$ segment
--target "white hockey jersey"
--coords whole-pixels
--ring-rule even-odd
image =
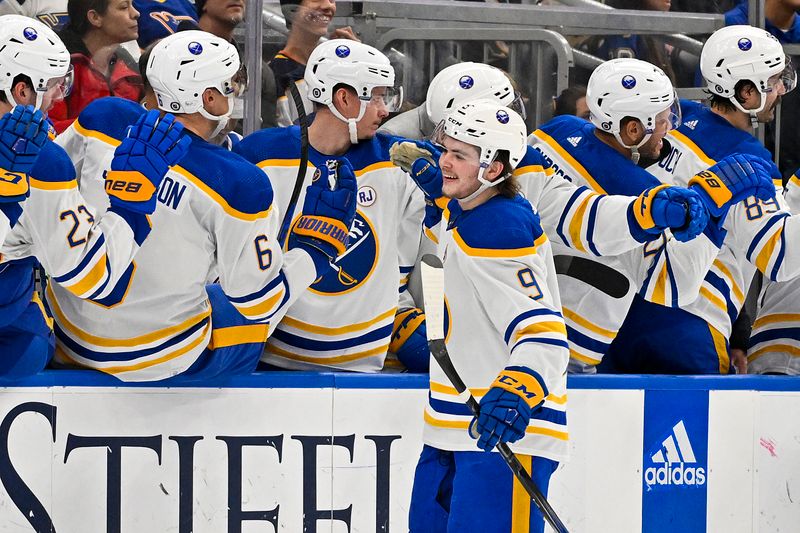
[[[633,238],[638,227],[632,220],[631,199],[599,194],[637,196],[647,188],[660,185],[657,179],[595,137],[593,125],[576,117],[560,115],[531,134],[528,142],[549,162],[555,175],[580,187],[566,206],[538,195],[522,182],[525,194],[539,210],[543,226],[553,242],[563,314],[567,327],[571,355],[570,372],[594,372],[621,326],[636,293],[651,302],[672,307],[685,305],[696,298],[704,274],[719,250],[703,235],[688,243],[680,243],[669,235]],[[620,223],[627,220],[626,228]]]
[[[760,374],[769,373],[800,375],[800,277],[784,282],[765,280],[758,301],[757,317],[753,324],[748,349],[748,373]],[[784,197],[793,215],[800,214],[800,179],[793,175],[787,184]]]
[[[24,202],[24,210],[17,223],[7,235],[0,249],[3,262],[35,257],[52,279],[60,285],[61,289],[79,299],[87,299],[97,302],[108,296],[117,282],[122,278],[130,267],[132,259],[151,230],[145,217],[120,210],[116,212],[93,209],[79,192],[75,171],[67,155],[61,147],[48,139],[30,173],[30,197]]]
[[[334,263],[334,268],[312,285],[298,301],[291,306],[282,321],[274,326],[262,361],[288,369],[333,368],[375,373],[383,368],[397,310],[415,306],[407,290],[407,280],[420,246],[424,199],[412,180],[399,168],[390,163],[388,151],[394,139],[379,133],[374,139],[357,143],[345,155],[355,170],[358,185],[356,218],[351,228],[349,249]],[[300,155],[300,129],[294,127],[260,130],[242,140],[234,149],[267,173],[275,190],[275,201],[281,213],[286,213],[295,182]],[[337,157],[327,156],[309,147],[309,162],[304,188],[313,178],[316,168]],[[284,219],[286,224],[296,219],[305,197],[304,189],[290,217]]]
[[[563,461],[568,457],[568,446],[566,374],[569,352],[550,245],[529,203],[519,195],[513,199],[496,196],[472,210],[462,211],[456,201],[450,201],[439,226],[439,256],[444,259],[445,325],[445,341],[453,365],[476,399],[480,400],[502,369],[509,366],[532,370],[542,377],[546,397],[542,406],[534,412],[524,438],[511,445],[512,451]],[[469,436],[467,429],[472,416],[436,362],[431,360],[429,401],[424,414],[423,440],[427,444],[444,450],[477,451],[476,441]]]
[[[776,199],[765,202],[751,197],[731,208],[725,221],[727,235],[719,255],[706,275],[700,290],[700,297],[682,309],[705,320],[726,339],[730,337],[733,325],[744,302],[749,286],[757,268],[769,280],[788,280],[800,274],[800,250],[791,242],[800,243],[800,219],[791,217],[782,195],[777,190]],[[772,155],[750,134],[736,128],[704,105],[682,101],[683,125],[668,134],[673,153],[649,169],[663,182],[685,185],[688,178],[726,156],[736,153],[747,153],[770,159]]]
[[[63,28],[69,20],[67,5],[67,0],[4,0],[0,2],[0,15],[17,14],[36,19],[42,22],[57,31]]]
[[[170,377],[185,371],[210,344],[217,346],[212,334],[211,313],[205,287],[216,279],[237,310],[249,320],[264,322],[303,291],[317,276],[309,254],[299,249],[282,252],[276,241],[278,214],[272,204],[272,189],[262,172],[239,157],[194,135],[190,149],[180,166],[171,168],[157,192],[157,209],[152,216],[153,230],[133,265],[98,306],[79,300],[57,285],[49,285],[46,296],[54,315],[57,344],[56,358],[62,362],[98,369],[127,381],[152,381]],[[126,127],[143,111],[139,105],[115,97],[94,101],[59,139],[74,158],[81,174],[81,188],[99,199],[100,177]]]

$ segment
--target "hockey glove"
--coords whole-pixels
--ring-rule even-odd
[[[410,372],[425,373],[429,372],[430,353],[428,346],[424,311],[417,308],[411,308],[398,312],[395,317],[392,336],[389,347],[389,351],[395,354],[400,361]]]
[[[36,110],[31,106],[17,106],[0,118],[0,203],[16,203],[25,199],[29,194],[29,187],[28,176],[38,158],[39,154],[47,139],[47,124],[44,116],[41,111]],[[9,206],[7,214],[13,225],[21,213],[21,208]]]
[[[183,125],[175,120],[174,115],[166,114],[162,117],[159,110],[152,110],[140,117],[136,123],[128,128],[126,137],[116,149],[109,170],[106,174],[105,187],[112,206],[143,214],[151,214],[155,211],[156,203],[155,194],[170,166],[177,164],[187,152],[192,138],[183,134]]]
[[[390,156],[393,163],[408,173],[425,196],[426,201],[425,218],[424,223],[426,227],[431,228],[438,224],[441,219],[443,205],[446,205],[446,199],[443,198],[442,191],[443,177],[438,162],[441,152],[435,145],[426,141],[404,141],[394,143],[390,149]]]
[[[349,230],[355,217],[357,184],[354,171],[348,159],[330,160],[326,168],[320,168],[314,179],[307,189],[301,216],[293,227],[289,236],[289,248],[299,247],[307,251],[314,261],[319,277],[328,271],[331,262],[346,250]]]
[[[776,193],[772,178],[780,178],[780,173],[774,164],[759,157],[748,154],[734,154],[724,158],[706,170],[699,173],[689,180],[689,188],[699,193],[701,198],[707,206],[712,217],[719,219],[721,225],[730,207],[752,195],[762,200],[768,200],[774,197]]]
[[[471,436],[478,439],[477,446],[485,451],[491,451],[500,442],[514,443],[524,436],[533,412],[542,404],[547,393],[540,376],[529,368],[512,366],[504,369],[497,377],[489,390],[480,401],[480,413],[477,419],[473,418],[469,430]]]
[[[667,228],[671,228],[674,236],[680,241],[688,241],[699,235],[707,225],[709,217],[706,207],[698,193],[685,188],[666,185],[662,185],[645,190],[632,204],[634,217],[640,228],[650,234],[659,234]]]

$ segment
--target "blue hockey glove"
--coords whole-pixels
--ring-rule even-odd
[[[355,217],[357,184],[354,171],[348,160],[343,159],[329,161],[326,168],[320,168],[314,179],[307,189],[301,216],[291,230],[288,243],[289,248],[299,247],[307,251],[314,261],[319,277],[328,271],[331,262],[346,250],[349,230]]]
[[[430,352],[428,346],[424,311],[417,308],[411,308],[398,312],[395,317],[392,336],[389,347],[389,351],[395,354],[400,361],[410,372],[425,373],[429,372]]]
[[[547,393],[540,376],[529,368],[512,366],[504,369],[497,377],[489,390],[480,401],[480,416],[472,420],[469,430],[471,436],[478,439],[477,446],[485,451],[491,451],[500,442],[514,443],[524,436],[533,412],[542,404]]]
[[[170,166],[177,164],[187,152],[192,138],[183,134],[183,125],[175,120],[174,115],[166,114],[162,117],[159,110],[152,110],[140,117],[136,123],[128,128],[126,137],[116,149],[109,170],[106,174],[105,187],[112,206],[143,214],[151,214],[155,211],[156,203],[155,194]]]
[[[721,225],[731,206],[751,196],[764,200],[773,199],[776,193],[773,178],[780,179],[780,173],[773,163],[756,156],[748,154],[734,154],[724,158],[706,170],[699,173],[689,180],[689,188],[699,193],[701,198],[706,205],[712,217],[719,218]]]
[[[42,148],[47,140],[47,126],[45,118],[41,111],[36,110],[31,106],[17,106],[0,118],[0,203],[16,203],[25,199],[29,194],[29,187],[28,176],[36,161]],[[21,208],[15,207],[9,207],[6,213],[13,225],[21,212]]]
[[[434,202],[442,196],[442,188],[443,178],[438,163],[442,151],[428,141],[408,141],[394,143],[390,149],[390,157],[393,163],[407,172],[423,192],[427,201]]]
[[[674,236],[681,241],[688,241],[702,233],[709,219],[708,212],[703,201],[698,193],[688,189],[666,185],[662,185],[645,190],[632,205],[635,220],[644,231],[651,234],[659,234],[667,228],[671,228]]]

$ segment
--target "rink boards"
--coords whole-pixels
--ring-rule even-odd
[[[0,532],[46,531],[73,532],[275,532],[320,532],[404,532],[415,465],[421,446],[422,412],[427,396],[427,376],[282,373],[248,376],[199,388],[119,387],[115,379],[83,372],[54,372],[41,375],[22,386],[0,390]],[[572,460],[558,469],[551,486],[551,502],[572,532],[798,531],[800,513],[800,379],[746,377],[700,378],[611,376],[569,378],[569,414]]]

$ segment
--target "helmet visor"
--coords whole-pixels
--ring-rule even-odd
[[[372,89],[371,98],[367,101],[371,104],[385,107],[387,112],[394,112],[399,111],[403,101],[403,87],[375,87]]]
[[[680,126],[682,119],[681,110],[677,95],[675,95],[672,104],[667,108],[658,113],[655,117],[655,125],[653,129],[650,133],[665,133],[677,128]]]
[[[519,92],[515,92],[515,98],[510,104],[506,105],[521,116],[523,120],[526,120],[527,118],[524,101],[521,94]]]
[[[790,92],[797,86],[797,74],[790,58],[787,56],[784,70],[781,72],[770,77],[768,82],[769,92],[778,89],[778,91],[782,85],[783,90],[782,95]]]
[[[240,67],[237,71],[230,79],[223,82],[220,91],[223,95],[239,98],[243,96],[247,89],[249,81],[247,67],[242,63]]]
[[[74,77],[74,73],[72,65],[70,65],[67,73],[63,76],[48,79],[45,86],[36,87],[37,92],[42,92],[47,95],[51,102],[55,102],[60,101],[67,97],[71,92],[73,85]]]

